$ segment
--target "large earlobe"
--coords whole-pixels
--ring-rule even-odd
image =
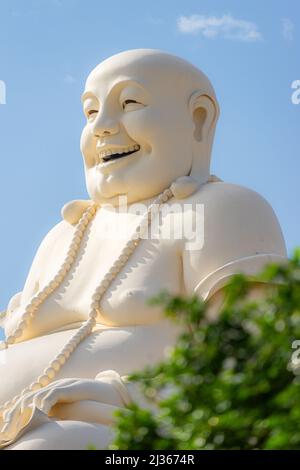
[[[201,142],[205,141],[209,136],[210,132],[214,129],[219,116],[219,109],[218,104],[215,98],[202,93],[201,91],[195,91],[191,97],[189,103],[189,107],[190,111],[195,127],[194,132],[194,136],[196,141]]]

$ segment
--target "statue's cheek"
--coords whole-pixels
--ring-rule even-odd
[[[149,108],[145,108],[126,113],[123,117],[123,125],[125,129],[129,136],[139,143],[140,139],[150,141],[153,136],[156,135],[156,131],[159,126],[157,122],[158,115],[156,117],[154,111]]]
[[[87,167],[91,167],[94,166],[95,162],[96,152],[95,146],[94,137],[90,129],[90,127],[88,123],[84,128],[81,135],[80,143],[80,147],[85,163]]]

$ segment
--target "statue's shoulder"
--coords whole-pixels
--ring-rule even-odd
[[[74,227],[65,220],[61,220],[61,221],[52,227],[45,236],[42,241],[39,247],[38,252],[38,257],[44,256],[48,256],[50,251],[58,245],[63,244],[68,240],[69,240],[73,233]]]
[[[64,247],[66,243],[70,240],[74,232],[74,225],[70,224],[67,220],[63,219],[55,225],[47,232],[42,241],[38,249],[37,253],[39,258],[46,256],[48,256],[51,251],[55,248],[59,246]]]
[[[207,215],[208,217],[210,213],[212,217],[220,216],[225,213],[228,214],[237,214],[249,217],[254,214],[258,216],[259,213],[264,213],[264,215],[271,219],[276,218],[273,209],[263,196],[253,190],[246,187],[221,181],[203,184],[195,193],[185,200],[185,204],[189,202],[193,204],[204,204],[209,212]],[[245,214],[244,212],[246,208],[248,212]]]
[[[240,246],[242,251],[244,248],[255,252],[270,251],[282,255],[286,254],[285,244],[282,232],[277,218],[271,206],[266,199],[256,192],[248,188],[234,184],[221,181],[219,182],[214,182],[203,185],[197,191],[184,201],[185,204],[192,203],[191,207],[196,208],[198,203],[202,205],[204,212],[204,219],[206,239],[208,244],[213,243],[215,246],[219,244],[232,244]]]

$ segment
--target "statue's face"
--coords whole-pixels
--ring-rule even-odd
[[[82,134],[81,149],[84,157],[87,187],[91,198],[97,202],[109,201],[116,204],[119,195],[126,195],[129,202],[150,198],[165,189],[178,177],[189,174],[192,163],[191,143],[194,129],[188,106],[188,91],[177,86],[174,71],[170,74],[165,66],[160,73],[160,67],[126,59],[122,60],[113,57],[96,68],[88,78],[82,100],[87,122]]]

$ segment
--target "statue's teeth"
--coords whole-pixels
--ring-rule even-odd
[[[127,148],[123,149],[107,150],[99,153],[98,156],[98,160],[97,164],[101,162],[101,158],[102,160],[106,157],[113,155],[120,155],[135,151],[140,149],[140,146],[137,144],[133,144],[135,145],[128,146]]]

